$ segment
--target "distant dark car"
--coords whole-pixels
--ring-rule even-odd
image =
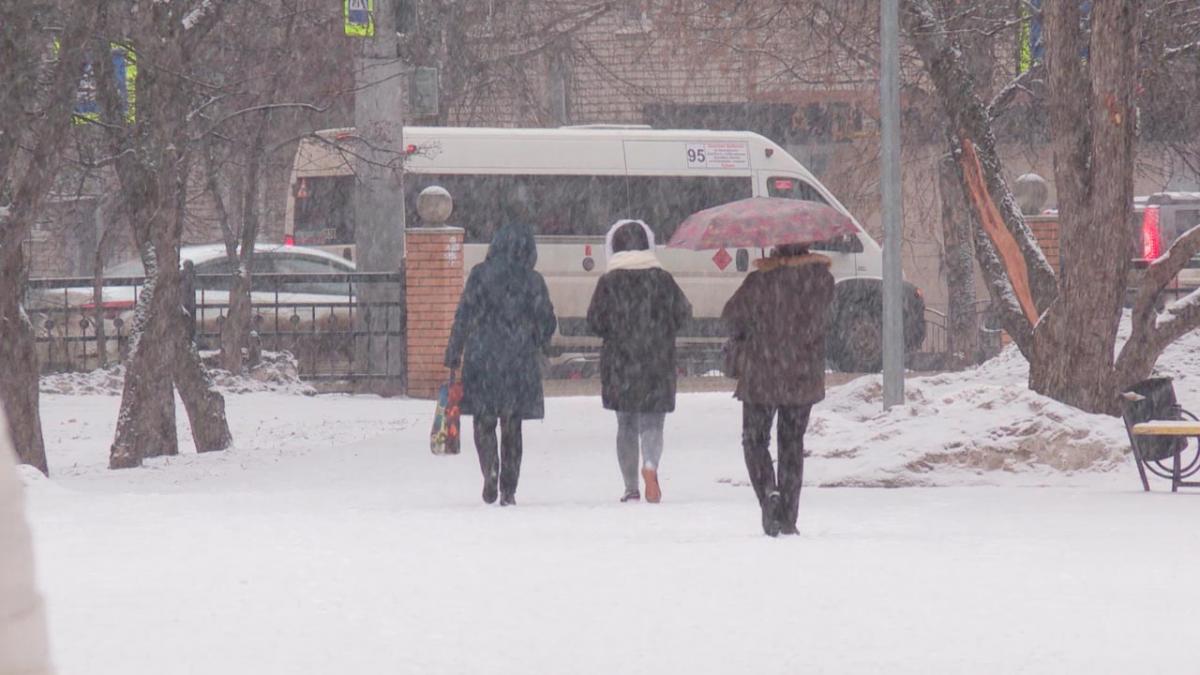
[[[1148,263],[1165,254],[1177,239],[1192,228],[1200,225],[1200,192],[1164,192],[1135,198],[1133,230],[1134,240],[1134,259],[1141,263]],[[1200,285],[1200,258],[1196,258],[1179,274],[1178,281],[1180,286],[1193,287]]]

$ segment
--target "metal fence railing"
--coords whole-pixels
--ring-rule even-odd
[[[252,325],[264,350],[289,351],[296,356],[302,378],[313,380],[403,380],[406,318],[403,273],[360,273],[260,274],[253,276],[251,294]],[[39,354],[44,372],[83,371],[120,360],[127,353],[135,308],[145,284],[145,277],[104,278],[100,306],[94,302],[93,279],[80,277],[30,280],[25,304],[37,334]],[[192,333],[199,349],[218,349],[221,329],[228,311],[230,279],[224,275],[185,275],[182,295],[181,302],[192,318]]]
[[[948,362],[950,348],[948,316],[944,312],[926,307],[924,316],[926,329],[924,341],[919,349],[912,357],[910,367],[920,370],[939,370],[945,368]],[[975,304],[976,324],[979,336],[981,354],[976,356],[983,358],[994,356],[1001,349],[1001,330],[993,325],[990,310],[990,301],[982,300]]]

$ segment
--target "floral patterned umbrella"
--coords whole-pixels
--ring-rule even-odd
[[[696,250],[707,250],[727,248],[764,248],[787,244],[810,244],[857,233],[857,228],[849,217],[827,205],[816,202],[782,198],[754,197],[728,203],[694,213],[681,223],[668,243],[668,247]]]

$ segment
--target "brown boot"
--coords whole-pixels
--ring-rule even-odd
[[[659,503],[662,496],[657,474],[656,469],[646,468],[642,468],[642,474],[645,484],[645,493],[646,501],[650,503]]]

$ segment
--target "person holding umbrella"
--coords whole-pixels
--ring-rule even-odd
[[[544,403],[539,354],[549,343],[557,323],[544,278],[534,270],[537,254],[533,230],[529,225],[511,224],[503,226],[492,239],[484,262],[472,269],[458,306],[444,360],[445,366],[453,370],[462,365],[463,398],[460,405],[461,413],[473,416],[474,437],[484,481],[482,496],[484,503],[495,503],[498,492],[501,506],[514,505],[522,457],[522,420],[544,418]],[[498,422],[501,436],[498,449],[496,429]]]
[[[735,395],[743,404],[743,450],[749,475],[761,508],[763,531],[770,536],[797,533],[798,504],[803,476],[804,437],[812,406],[824,398],[825,338],[828,309],[833,298],[834,282],[828,258],[810,253],[804,245],[777,245],[770,257],[760,260],[725,306],[721,317],[729,329],[737,384]],[[777,416],[778,477],[769,452],[771,423]]]
[[[727,367],[738,380],[734,396],[743,403],[743,451],[751,482],[760,505],[763,531],[770,536],[799,533],[796,526],[803,473],[804,437],[813,405],[824,398],[825,342],[829,308],[834,296],[834,280],[827,257],[810,253],[808,244],[858,233],[849,217],[828,206],[812,202],[754,197],[698,212],[683,222],[668,245],[696,249],[728,247],[774,247],[771,256],[760,261],[723,308],[722,319],[728,330]],[[769,451],[771,425],[777,417],[778,475]]]
[[[691,305],[671,274],[663,269],[655,254],[653,232],[643,221],[622,219],[613,225],[607,236],[607,271],[599,280],[591,301],[587,316],[589,328],[603,339],[600,364],[603,406],[617,413],[617,455],[625,489],[621,502],[640,500],[638,477],[639,444],[646,500],[657,504],[661,499],[658,468],[663,448],[663,427],[666,413],[674,411],[676,387],[675,336],[692,313]]]

